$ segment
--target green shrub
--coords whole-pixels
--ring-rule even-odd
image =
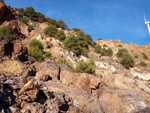
[[[65,49],[73,51],[77,56],[81,54],[81,47],[77,44],[78,40],[77,37],[73,36],[75,35],[69,35],[71,36],[67,36],[64,42],[63,41]]]
[[[28,51],[28,55],[33,57],[38,61],[40,62],[44,60],[43,53],[41,49],[40,50],[37,46],[35,47],[29,47]]]
[[[132,56],[130,55],[129,54],[127,50],[123,48],[121,49],[119,49],[117,53],[117,57],[120,58],[120,62],[126,69],[130,69],[129,68],[134,66],[134,61]]]
[[[45,16],[45,15],[39,12],[36,12],[37,21],[41,23],[46,21]]]
[[[103,56],[112,56],[113,54],[113,52],[111,48],[106,49],[104,48],[103,47],[101,54]]]
[[[57,24],[56,20],[48,17],[46,17],[46,21],[50,24],[56,26]]]
[[[43,45],[39,40],[35,39],[34,39],[30,42],[29,47],[37,47],[42,50],[43,50]]]
[[[28,30],[30,33],[33,29],[34,30],[33,26],[31,25],[28,26]]]
[[[128,54],[123,54],[125,55],[121,57],[120,62],[126,69],[130,69],[129,68],[134,66],[134,61],[132,57],[133,56],[131,56]]]
[[[81,47],[81,51],[82,55],[83,55],[87,57],[88,57],[89,50],[85,48]]]
[[[91,58],[88,62],[86,62],[83,60],[82,60],[78,62],[76,67],[75,70],[76,72],[83,73],[95,74],[95,67],[96,67],[94,62]]]
[[[72,71],[73,69],[73,67],[66,61],[67,60],[63,58],[59,58],[56,62],[57,64],[64,65],[68,66]]]
[[[105,43],[103,46],[104,47],[108,47]]]
[[[119,43],[118,47],[122,47],[121,43],[120,45]]]
[[[68,26],[67,29],[68,31],[72,31],[71,30]]]
[[[77,32],[82,31],[81,29],[77,28],[72,28],[73,31]]]
[[[63,20],[59,19],[57,22],[57,27],[60,28],[65,29],[67,26],[64,22]]]
[[[55,37],[56,33],[57,35],[57,30],[56,26],[48,26],[48,27],[44,29],[45,36],[46,35],[50,37]]]
[[[102,51],[102,49],[100,45],[98,44],[96,44],[95,48],[94,48],[96,53],[99,53],[99,55]]]
[[[24,14],[24,8],[17,8],[17,9],[20,13]]]
[[[138,55],[135,55],[134,58],[138,58]]]
[[[85,35],[83,31],[79,31],[75,33],[77,34],[76,35],[79,37],[84,37]]]
[[[88,45],[84,39],[85,38],[80,37],[76,37],[73,35],[69,35],[71,36],[67,36],[64,42],[63,41],[65,49],[73,51],[75,54],[76,55],[78,56],[82,54],[87,56],[88,52]]]
[[[104,40],[102,38],[98,38],[97,40]]]
[[[148,59],[148,57],[144,52],[143,57],[144,59]]]
[[[128,54],[128,50],[123,48],[121,49],[119,49],[117,53],[117,57],[120,58],[121,58],[125,55],[123,54]]]
[[[30,19],[34,20],[35,16],[36,18],[36,13],[33,7],[27,7],[24,12],[25,16],[29,17]]]
[[[93,42],[92,45],[93,48],[95,48],[96,44],[96,42]]]
[[[143,67],[146,67],[147,65],[145,62],[141,61],[139,65]]]
[[[38,61],[40,62],[44,60],[43,51],[43,45],[39,40],[35,39],[34,39],[30,42],[28,50],[28,55],[33,57]]]
[[[51,57],[51,53],[50,52],[46,52],[44,55],[45,59],[47,57]]]
[[[61,41],[64,41],[66,37],[66,36],[63,30],[61,30],[58,32],[57,33],[55,37],[57,39]]]
[[[90,35],[86,35],[85,33],[85,41],[90,45],[92,45],[93,40],[91,36]]]
[[[21,18],[21,20],[24,24],[28,25],[29,19],[28,17],[24,16]]]
[[[12,41],[11,40],[15,39],[15,38],[12,31],[9,26],[5,26],[1,28],[0,31],[0,37],[1,35],[4,39],[8,40]]]

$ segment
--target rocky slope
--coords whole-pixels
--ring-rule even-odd
[[[118,45],[122,45],[122,48],[127,48],[132,56],[136,55],[140,56],[136,60],[137,63],[144,60],[142,57],[141,53],[146,53],[149,57],[150,53],[149,48],[150,48],[149,44],[142,46],[129,43],[125,45],[122,41],[108,40],[101,40],[96,42],[102,45],[106,44],[111,47],[114,53],[113,57],[102,57],[98,54],[94,53],[91,48],[89,55],[89,57],[95,60],[96,68],[96,74],[94,75],[89,74],[85,73],[76,73],[71,70],[66,66],[62,65],[58,65],[55,61],[59,58],[65,58],[71,65],[75,67],[76,63],[75,59],[80,60],[82,59],[86,61],[90,59],[84,56],[76,57],[73,52],[69,52],[63,48],[63,43],[57,40],[53,37],[48,37],[44,35],[43,30],[49,25],[46,23],[41,23],[35,22],[30,20],[29,24],[31,24],[35,26],[33,31],[29,32],[28,27],[19,20],[21,14],[14,8],[5,5],[2,0],[0,2],[0,12],[0,27],[7,25],[9,25],[13,31],[17,40],[11,41],[0,40],[0,101],[0,112],[21,113],[90,113],[150,113],[150,71],[149,66],[143,68],[137,65],[129,70],[126,70],[122,65],[118,63],[118,60],[115,55],[119,48]],[[44,44],[44,52],[52,52],[52,57],[48,59],[41,63],[35,61],[35,59],[27,56],[27,49],[30,41],[35,38],[39,40]],[[65,30],[65,35],[74,34],[74,32]],[[10,18],[10,14],[12,14],[14,18]],[[150,63],[146,59],[145,62]],[[2,7],[5,6],[5,9]]]

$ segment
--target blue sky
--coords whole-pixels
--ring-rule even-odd
[[[86,34],[90,34],[95,42],[98,38],[108,39],[121,40],[125,43],[131,42],[137,44],[143,45],[149,43],[150,43],[150,35],[149,37],[147,26],[144,25],[144,12],[145,10],[147,20],[149,20],[150,22],[150,0],[5,0],[6,4],[11,6],[12,7],[21,8],[21,7],[25,8],[29,6],[30,6],[34,7],[35,11],[41,12],[46,16],[48,16],[57,20],[62,19],[67,24],[69,28],[73,28],[76,27],[82,29]]]

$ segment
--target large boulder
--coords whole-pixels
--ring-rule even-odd
[[[141,94],[135,91],[131,90],[126,90],[114,88],[106,87],[104,86],[103,88],[102,86],[98,94],[99,96],[99,98],[101,109],[103,109],[103,112],[108,113],[149,113],[150,111],[150,107],[148,102],[147,104],[147,100],[143,97],[142,96]]]
[[[4,0],[0,0],[0,22],[2,20],[5,10],[6,6],[4,2]]]
[[[55,81],[59,80],[59,76],[60,70],[59,65],[57,65],[54,61],[48,60],[47,61],[42,63],[43,64],[39,64],[37,68],[37,72],[35,78],[36,79],[44,81],[46,81],[50,80]]]

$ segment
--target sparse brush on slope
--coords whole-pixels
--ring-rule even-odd
[[[75,67],[75,72],[84,73],[95,74],[95,69],[96,67],[94,62],[91,58],[88,62],[86,62],[83,60],[79,61],[77,64],[76,69]]]
[[[126,69],[130,69],[129,68],[134,66],[134,62],[133,58],[128,52],[126,49],[122,48],[123,49],[119,49],[117,53],[117,57],[120,58],[120,62]]]
[[[47,57],[51,57],[51,53],[45,53],[44,55],[43,50],[43,45],[39,40],[35,39],[34,39],[30,42],[28,50],[28,55],[33,57],[38,61],[40,62],[44,60],[46,56]]]
[[[9,26],[5,26],[1,28],[0,29],[0,36],[2,36],[5,40],[9,40],[10,41],[15,39],[15,38],[12,31]]]

